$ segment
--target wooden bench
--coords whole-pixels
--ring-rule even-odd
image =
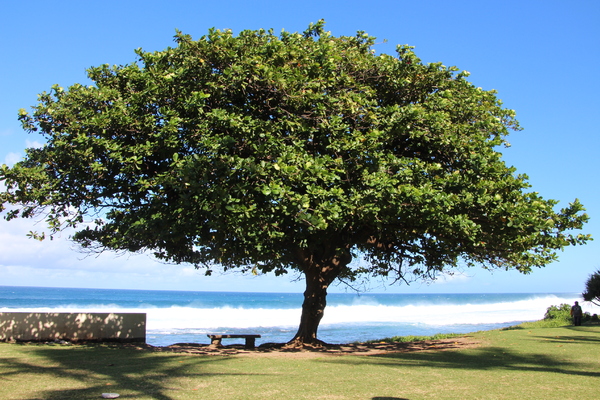
[[[211,346],[221,346],[221,339],[238,338],[245,338],[245,349],[255,349],[255,339],[261,337],[261,335],[255,334],[210,334],[206,335],[211,339]]]

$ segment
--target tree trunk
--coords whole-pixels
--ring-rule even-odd
[[[303,257],[304,265],[303,271],[305,276],[306,286],[299,328],[295,336],[288,344],[290,345],[301,346],[306,344],[313,345],[320,345],[324,343],[317,338],[317,331],[321,320],[323,316],[326,304],[327,290],[330,284],[337,278],[344,267],[350,262],[351,258],[350,253],[346,251],[342,256],[338,255],[314,262],[315,255],[313,254],[307,257]]]
[[[317,339],[317,332],[319,324],[324,314],[326,303],[327,289],[329,284],[321,281],[317,273],[312,276],[305,272],[306,285],[306,289],[304,293],[304,300],[302,306],[302,311],[299,328],[295,336],[290,343],[301,344],[321,344],[322,342]]]

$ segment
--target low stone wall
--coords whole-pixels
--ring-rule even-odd
[[[75,341],[107,341],[130,342],[146,342],[146,313],[44,313],[12,312],[0,312],[0,341],[52,341],[56,340]]]

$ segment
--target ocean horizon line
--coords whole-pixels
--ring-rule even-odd
[[[0,288],[42,289],[70,289],[93,290],[104,290],[109,291],[113,290],[132,291],[180,292],[183,293],[222,293],[273,294],[304,294],[301,292],[264,291],[238,290],[200,290],[162,289],[120,288],[94,287],[58,286],[40,286],[18,285],[0,285]],[[388,294],[395,295],[481,295],[485,294],[494,295],[543,295],[547,294],[562,295],[581,295],[577,292],[533,291],[504,291],[494,292],[490,291],[474,292],[446,292],[442,291],[438,292],[407,292],[395,291],[391,292],[383,291],[349,291],[331,291],[327,294],[350,294],[359,296],[367,294],[380,295],[384,295]]]

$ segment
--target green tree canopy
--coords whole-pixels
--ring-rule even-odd
[[[600,307],[600,269],[590,275],[588,279],[585,284],[585,290],[582,294],[584,301],[592,302],[592,303]]]
[[[503,108],[494,91],[485,91],[467,81],[468,73],[437,63],[423,64],[409,46],[398,46],[396,56],[374,53],[374,38],[360,31],[355,37],[332,37],[321,20],[302,33],[245,30],[235,37],[230,31],[212,30],[198,41],[178,32],[175,47],[157,52],[136,51],[140,60],[128,65],[89,68],[92,87],[76,84],[65,90],[57,86],[41,94],[32,114],[22,109],[19,115],[25,130],[42,134],[48,142],[40,149],[28,149],[26,159],[10,168],[3,165],[0,175],[6,186],[1,203],[15,205],[6,218],[47,216],[50,236],[66,227],[77,230],[72,239],[88,250],[152,251],[159,259],[206,268],[208,275],[214,268],[251,270],[278,275],[298,270],[307,281],[300,327],[294,339],[297,343],[317,342],[317,330],[326,302],[327,288],[337,279],[353,280],[359,276],[386,276],[399,280],[435,277],[437,273],[468,265],[518,270],[525,273],[554,261],[558,249],[587,242],[589,236],[566,233],[581,228],[587,218],[578,200],[557,212],[556,203],[528,190],[527,177],[504,164],[498,151],[510,129],[520,129],[513,111]]]

